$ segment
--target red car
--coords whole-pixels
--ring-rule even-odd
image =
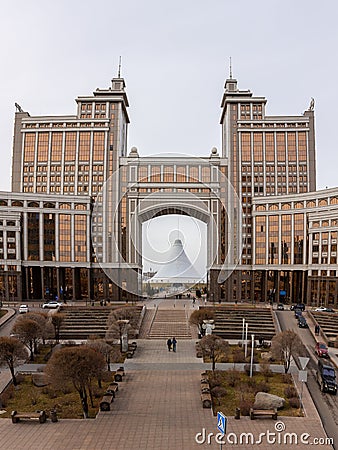
[[[315,352],[319,357],[323,357],[327,358],[329,357],[328,348],[325,343],[321,342],[317,342],[315,348]]]

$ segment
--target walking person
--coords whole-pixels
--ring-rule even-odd
[[[169,338],[167,341],[168,352],[169,351],[171,351],[172,344],[172,340]]]
[[[174,336],[172,340],[171,343],[172,341],[173,351],[176,352],[177,341],[175,337]]]

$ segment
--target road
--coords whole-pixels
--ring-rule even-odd
[[[308,350],[308,356],[310,360],[307,366],[308,372],[308,378],[307,385],[311,395],[322,421],[323,425],[328,436],[329,437],[334,439],[334,448],[338,450],[338,397],[327,393],[322,393],[316,380],[314,375],[317,365],[317,358],[313,350],[315,345],[315,341],[309,329],[299,328],[297,325],[297,321],[294,317],[293,311],[277,311],[276,313],[282,330],[291,329],[298,333],[302,341]],[[312,321],[308,320],[310,327]],[[305,311],[304,315],[306,318],[307,314]],[[332,351],[335,349],[329,349]]]

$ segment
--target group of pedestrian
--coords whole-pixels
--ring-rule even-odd
[[[175,352],[176,352],[177,341],[175,337],[171,338],[173,339],[169,338],[167,341],[168,352],[169,350],[170,352],[172,348],[174,353]]]

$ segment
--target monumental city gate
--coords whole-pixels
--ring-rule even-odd
[[[241,247],[240,230],[241,210],[239,200],[227,179],[227,167],[215,148],[211,151],[210,158],[204,159],[195,157],[170,155],[144,158],[139,157],[137,149],[133,148],[128,157],[120,159],[120,167],[105,184],[97,199],[93,210],[92,227],[93,246],[100,266],[109,279],[126,293],[132,297],[141,295],[142,255],[142,224],[149,220],[163,215],[178,214],[201,220],[207,226],[207,249],[206,266],[209,289],[215,294],[240,259]]]

